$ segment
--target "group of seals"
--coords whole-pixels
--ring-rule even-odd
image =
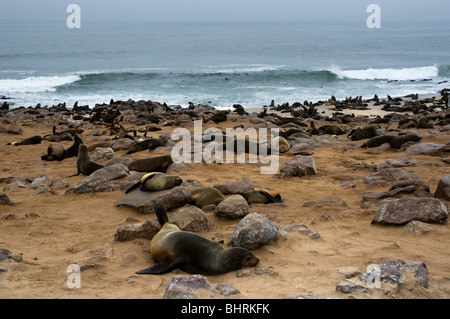
[[[46,155],[41,156],[41,159],[47,161],[61,161],[67,158],[74,157],[78,157],[78,153],[80,148],[80,145],[84,144],[83,139],[77,134],[79,133],[74,133],[73,138],[74,136],[74,141],[72,145],[65,151],[64,147],[58,144],[53,144],[49,145]]]
[[[214,242],[194,233],[180,230],[176,225],[169,223],[165,209],[159,203],[153,202],[153,208],[162,227],[158,233],[152,239],[150,245],[150,251],[152,256],[157,263],[150,267],[137,272],[135,274],[149,274],[154,275],[167,273],[177,268],[191,274],[214,275],[222,274],[238,270],[244,267],[253,267],[259,262],[259,258],[255,256],[249,251],[243,248],[235,247],[226,249],[218,243]]]

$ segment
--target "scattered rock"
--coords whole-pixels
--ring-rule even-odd
[[[434,196],[436,198],[443,199],[449,201],[450,201],[450,175],[446,175],[446,176],[442,178],[439,182],[436,190]]]
[[[426,163],[415,159],[411,157],[401,157],[403,158],[395,159],[387,159],[385,163],[382,163],[377,165],[377,169],[390,168],[412,167],[423,165],[430,166],[433,164],[431,163]]]
[[[302,235],[313,240],[316,240],[321,238],[320,234],[316,232],[309,229],[308,228],[306,225],[292,225],[282,229],[283,231],[290,232],[296,231]]]
[[[316,202],[315,201],[303,203],[303,207],[315,207],[319,208],[330,207],[346,207],[347,203],[343,200],[339,198],[333,197],[329,197]]]
[[[52,180],[51,184],[51,188],[57,190],[61,190],[69,187],[70,185],[66,182],[65,181],[60,179],[55,179],[57,180]]]
[[[245,198],[241,195],[232,195],[219,203],[215,210],[215,213],[218,217],[232,219],[236,219],[241,218],[249,214],[249,206]]]
[[[257,213],[251,213],[244,217],[237,226],[227,244],[233,247],[241,247],[250,250],[254,250],[266,245],[270,245],[278,239],[279,235],[279,229],[266,217]]]
[[[161,226],[157,218],[151,218],[141,223],[123,226],[117,230],[114,236],[114,241],[127,241],[137,239],[152,239],[156,234],[160,230]]]
[[[0,249],[0,261],[2,261],[6,259],[10,259],[16,262],[21,262],[23,257],[23,254],[21,253],[13,252],[7,249]]]
[[[177,186],[173,188],[166,190],[154,192],[144,192],[139,189],[135,189],[122,197],[114,204],[115,207],[120,206],[124,206],[133,208],[140,212],[145,214],[149,214],[154,213],[152,203],[152,201],[157,201],[167,210],[169,210],[181,207],[188,203],[190,200],[190,195],[183,187]]]
[[[447,222],[448,214],[447,208],[439,199],[431,198],[402,198],[400,199],[388,199],[381,202],[379,208],[372,221],[372,224],[376,224],[403,225],[414,220],[431,223],[439,223],[443,224]]]
[[[403,227],[404,230],[414,235],[421,235],[434,231],[435,231],[439,228],[436,226],[432,225],[418,221],[411,221]]]
[[[12,203],[6,194],[0,193],[0,205],[5,205],[14,206],[14,203]]]
[[[166,174],[170,175],[176,173],[187,170],[190,170],[195,169],[195,164],[193,163],[185,163],[183,162],[179,163],[173,163],[167,167]]]
[[[410,185],[402,188],[395,188],[395,189],[384,192],[376,193],[372,193],[363,195],[363,197],[362,201],[364,202],[368,202],[377,201],[386,198],[391,198],[399,194],[410,194],[414,192],[416,188],[412,185]]]
[[[90,175],[73,187],[66,191],[65,193],[80,194],[99,191],[103,184],[109,181],[116,180],[128,176],[130,172],[127,166],[119,163],[114,165],[102,168],[96,171]]]
[[[343,267],[338,269],[338,271],[341,275],[342,274],[348,279],[362,274],[362,272],[358,267],[354,267],[350,266],[348,267]]]
[[[111,148],[112,148],[114,152],[116,152],[120,150],[129,150],[134,144],[135,146],[135,142],[130,139],[126,138],[122,138],[115,141]]]
[[[316,216],[312,222],[310,223],[313,224],[317,224],[315,223],[321,222],[334,221],[334,220],[331,216],[323,214],[319,214],[321,215]]]
[[[220,294],[224,296],[228,296],[238,294],[241,292],[236,288],[232,286],[224,284],[219,283],[218,285],[217,283],[216,289]]]
[[[40,187],[49,187],[51,186],[51,182],[49,178],[45,175],[44,176],[34,179],[29,188],[36,189]]]
[[[115,156],[112,148],[105,148],[97,147],[96,149],[88,154],[91,156],[92,160],[98,162],[96,161],[106,160],[104,159],[111,160]]]
[[[405,153],[413,155],[435,155],[439,154],[441,150],[446,145],[434,143],[418,143],[408,147],[405,151]]]
[[[15,125],[11,125],[8,129],[7,133],[11,134],[22,135],[23,131],[19,126]]]
[[[238,194],[240,193],[249,191],[254,190],[254,187],[247,178],[240,178],[233,182],[226,183],[214,185],[213,187],[219,190],[223,195],[227,195]]]
[[[174,276],[167,286],[164,295],[163,299],[195,299],[212,298],[214,295],[214,288],[210,284],[207,278],[203,276],[199,275],[195,275],[185,276],[180,275],[178,276]]]
[[[216,227],[215,223],[208,217],[204,211],[199,208],[195,206],[188,206],[180,209],[174,212],[168,216],[169,222],[174,224],[178,226],[182,230],[186,231],[195,232],[208,231]]]
[[[284,179],[283,178],[295,176],[316,175],[317,171],[315,161],[313,156],[309,156],[303,157],[296,156],[294,161],[288,162],[281,167],[280,172],[280,178]]]

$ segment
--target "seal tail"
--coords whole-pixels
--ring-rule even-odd
[[[162,205],[158,202],[154,201],[152,203],[154,210],[159,222],[161,225],[162,226],[167,223],[169,223],[168,217],[167,216],[166,211]]]
[[[129,188],[125,191],[125,194],[127,194],[133,190],[139,187],[141,183],[140,180],[139,182],[135,184]]]

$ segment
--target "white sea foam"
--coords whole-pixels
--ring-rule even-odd
[[[391,68],[383,69],[377,69],[371,68],[363,70],[342,70],[337,67],[332,67],[329,71],[337,75],[341,79],[372,80],[396,80],[400,81],[417,80],[432,78],[437,77],[439,73],[439,70],[437,66],[424,66],[426,67],[409,68],[395,69]]]
[[[37,76],[29,77],[22,79],[6,79],[0,80],[0,92],[9,93],[27,93],[50,92],[54,92],[58,86],[66,85],[81,80],[80,76],[76,75],[68,75],[64,76]]]
[[[274,71],[278,70],[284,67],[284,65],[277,65],[255,64],[228,64],[230,65],[211,66],[207,66],[203,71],[207,73],[246,73],[255,72]]]

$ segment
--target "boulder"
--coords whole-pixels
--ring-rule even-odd
[[[197,299],[212,298],[214,295],[214,288],[210,285],[209,281],[206,277],[199,275],[177,275],[179,276],[174,276],[167,286],[164,295],[163,299]]]
[[[215,209],[215,213],[218,217],[232,219],[236,219],[241,218],[249,214],[249,207],[248,203],[242,195],[233,195],[220,202]]]
[[[316,175],[317,171],[315,161],[313,156],[309,156],[303,157],[296,156],[294,161],[288,162],[281,167],[280,172],[280,178],[284,179],[283,178],[295,176]]]
[[[411,221],[403,227],[404,230],[414,235],[423,235],[430,232],[435,231],[439,228],[436,226],[425,223],[418,221]]]
[[[122,197],[113,205],[116,206],[124,206],[133,208],[142,213],[147,214],[154,213],[152,203],[152,201],[157,201],[167,210],[178,208],[183,206],[189,202],[191,198],[189,193],[182,187],[176,185],[176,187],[166,190],[154,192],[144,192],[139,189],[135,189]]]
[[[159,221],[155,218],[151,218],[141,223],[134,224],[128,225],[123,226],[117,230],[114,236],[114,241],[127,241],[141,238],[144,239],[152,239],[161,228]]]
[[[446,175],[446,176],[442,178],[439,182],[436,190],[434,196],[436,198],[443,199],[449,201],[450,201],[450,175]]]
[[[107,160],[111,160],[115,156],[112,148],[105,148],[97,147],[94,151],[90,152],[91,159],[94,161],[99,161],[107,159]]]
[[[434,143],[418,143],[410,146],[405,150],[405,153],[413,155],[435,155],[439,154],[441,150],[446,145]]]
[[[409,222],[415,220],[430,223],[438,223],[443,224],[447,222],[448,214],[447,208],[439,199],[431,198],[402,198],[400,199],[388,199],[381,202],[379,208],[372,221],[372,224],[404,225]]]
[[[233,247],[241,247],[250,250],[258,249],[265,245],[269,245],[276,241],[279,237],[279,229],[266,217],[257,213],[252,213],[244,217],[237,226],[227,244]]]
[[[15,204],[13,203],[12,203],[6,194],[0,193],[0,205],[7,205],[12,206]]]
[[[127,166],[119,163],[114,165],[102,168],[96,171],[68,190],[65,193],[80,194],[100,191],[104,183],[114,180],[120,179],[131,174]]]
[[[168,216],[169,222],[178,226],[182,230],[186,231],[195,232],[208,231],[216,227],[215,223],[211,220],[205,212],[199,208],[195,206],[188,206],[177,210]]]

